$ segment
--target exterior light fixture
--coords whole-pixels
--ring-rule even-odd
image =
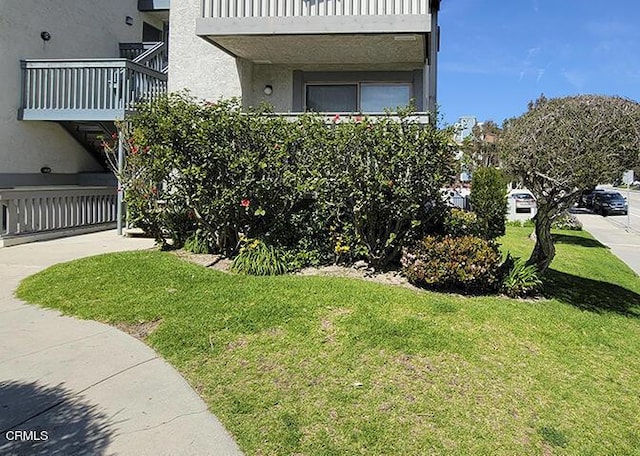
[[[398,36],[394,36],[394,40],[397,41],[416,41],[416,36],[414,35],[396,35]]]
[[[41,39],[45,41],[49,41],[51,38],[51,34],[47,31],[42,31],[40,35]]]
[[[273,89],[272,85],[266,85],[263,90],[264,94],[268,96],[272,94],[273,93]]]
[[[45,166],[41,168],[40,171],[43,174],[50,174],[52,170],[51,169],[49,166]]]
[[[132,26],[134,22],[134,21],[133,17],[129,16],[126,16],[125,21],[126,24],[130,26]]]

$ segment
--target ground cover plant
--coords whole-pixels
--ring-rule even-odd
[[[553,236],[559,253],[544,279],[544,299],[532,301],[495,297],[469,297],[409,289],[344,278],[231,275],[187,263],[166,252],[117,253],[57,265],[24,281],[17,292],[20,298],[84,318],[100,320],[132,330],[156,326],[144,339],[186,377],[249,455],[292,455],[381,454],[514,455],[638,454],[640,446],[640,358],[640,285],[638,277],[586,232],[556,231]],[[534,246],[528,237],[533,228],[509,226],[500,243],[514,255],[526,257]]]

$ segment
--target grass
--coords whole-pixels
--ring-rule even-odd
[[[145,340],[177,368],[198,391],[248,455],[339,455],[343,454],[470,455],[556,454],[561,455],[640,454],[640,282],[637,276],[586,233],[563,232],[558,235],[557,256],[545,285],[546,300],[527,301],[496,297],[469,297],[412,290],[351,279],[299,276],[261,277],[230,275],[186,263],[166,252],[113,253],[55,266],[24,281],[18,291],[20,298],[73,315],[128,327],[157,327]],[[530,228],[509,227],[502,244],[515,254],[526,255],[533,245],[527,238]]]

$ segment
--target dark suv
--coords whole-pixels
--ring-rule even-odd
[[[595,194],[593,198],[593,213],[599,213],[604,216],[616,213],[626,215],[628,208],[627,203],[623,196],[619,193],[614,191],[603,191]]]

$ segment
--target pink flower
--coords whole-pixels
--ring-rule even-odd
[[[132,146],[131,149],[131,153],[133,154],[137,154],[138,152],[138,147],[134,146]]]
[[[359,115],[357,116],[356,116],[354,120],[357,122],[361,122],[363,121],[363,117]]]
[[[274,147],[274,149],[279,150],[281,147],[281,145],[279,144],[275,144]]]
[[[336,114],[333,119],[333,123],[334,122],[336,123],[340,121],[340,115],[338,114]]]
[[[240,205],[245,208],[248,208],[250,205],[250,200],[248,199],[242,199]]]

